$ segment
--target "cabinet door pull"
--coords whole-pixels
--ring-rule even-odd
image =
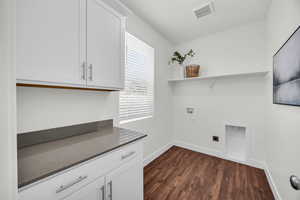
[[[81,176],[77,178],[77,179],[70,183],[66,185],[61,185],[56,191],[56,193],[59,193],[79,183],[88,178],[88,176]]]
[[[99,200],[105,200],[105,195],[106,197],[105,192],[105,186],[104,184],[101,188],[102,199]]]
[[[81,76],[82,80],[86,80],[86,64],[84,61],[82,64],[82,75]]]
[[[113,189],[112,186],[113,188],[112,182],[111,180],[108,184],[109,188],[109,195],[108,196],[109,200],[113,200],[113,196],[112,191],[113,193]]]
[[[135,152],[133,151],[127,154],[122,156],[121,159],[123,160],[135,154]]]
[[[93,66],[91,63],[89,66],[89,80],[92,81],[93,81]]]

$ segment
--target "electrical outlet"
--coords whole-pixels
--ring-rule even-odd
[[[212,139],[214,142],[219,142],[219,136],[213,136]]]
[[[187,108],[186,109],[187,114],[194,114],[194,108],[189,107]]]

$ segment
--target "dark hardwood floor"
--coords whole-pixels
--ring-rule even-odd
[[[144,172],[144,199],[147,200],[272,200],[274,199],[265,174],[263,170],[236,163],[185,149],[174,146],[161,156],[145,167]]]

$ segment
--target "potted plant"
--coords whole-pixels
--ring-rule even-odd
[[[191,49],[190,51],[183,56],[177,51],[175,51],[172,58],[171,59],[170,63],[175,63],[176,61],[179,65],[183,65],[184,62],[188,56],[193,57],[195,56],[195,54],[193,50]]]
[[[172,57],[170,62],[168,63],[171,64],[178,63],[180,67],[180,78],[191,77],[193,77],[198,76],[199,72],[200,65],[193,65],[185,67],[184,64],[184,63],[188,57],[193,57],[195,56],[195,52],[191,49],[189,52],[183,55],[181,54],[177,51],[174,52],[173,57]]]

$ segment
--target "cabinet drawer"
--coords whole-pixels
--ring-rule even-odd
[[[142,142],[138,142],[133,144],[122,147],[97,158],[91,160],[59,173],[51,177],[45,179],[41,181],[35,185],[30,186],[19,192],[19,200],[59,200],[63,199],[68,196],[100,177],[113,170],[117,168],[121,165],[125,163],[138,156],[142,160]]]
[[[83,187],[91,182],[97,178],[105,174],[105,172],[109,170],[109,157],[103,157],[103,158],[93,161],[88,162],[79,166],[75,166],[74,168],[64,171],[57,175],[56,176],[47,178],[29,188],[24,190],[19,193],[19,200],[36,200],[40,199],[47,200],[58,200],[62,199]]]
[[[142,146],[139,144],[141,143],[137,143],[132,145],[125,147],[127,148],[120,149],[118,153],[118,157],[119,163],[120,165],[138,156],[142,155]]]
[[[140,159],[142,162],[142,152],[143,152],[142,148],[142,144],[141,142],[137,142],[129,145],[124,145],[126,146],[117,149],[109,153],[103,157],[96,160],[94,162],[97,167],[101,167],[102,170],[104,168],[106,173],[113,170],[130,161],[135,158]],[[99,177],[102,174],[98,174]],[[105,163],[102,161],[105,160]]]

